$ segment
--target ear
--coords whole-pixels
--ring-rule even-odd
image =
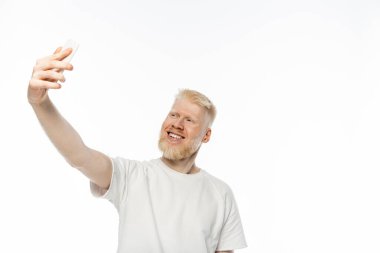
[[[204,136],[202,140],[203,143],[207,143],[210,139],[211,135],[211,130],[209,127],[206,131],[206,134]]]

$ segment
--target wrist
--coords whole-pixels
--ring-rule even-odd
[[[49,97],[46,95],[44,98],[38,101],[34,101],[30,99],[28,101],[30,105],[34,108],[40,108],[48,106],[51,102]]]

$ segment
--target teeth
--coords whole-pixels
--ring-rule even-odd
[[[170,133],[169,136],[177,139],[181,139],[182,137],[172,133]]]

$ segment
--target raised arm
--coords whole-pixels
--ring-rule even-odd
[[[58,111],[48,96],[48,89],[60,89],[61,86],[58,81],[64,82],[65,80],[62,70],[72,70],[73,66],[71,64],[61,61],[73,51],[68,49],[61,52],[61,48],[58,48],[53,55],[39,59],[34,67],[32,76],[28,88],[28,100],[45,132],[56,148],[71,166],[80,170],[84,174],[93,182],[104,189],[108,188],[111,180],[112,166],[110,158],[104,154],[86,146],[78,133]]]

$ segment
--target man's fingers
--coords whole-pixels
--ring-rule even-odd
[[[33,73],[33,78],[36,79],[42,80],[55,81],[55,82],[58,81],[65,82],[65,78],[63,74],[52,70],[47,70],[49,71],[37,71]]]
[[[73,50],[72,48],[68,48],[62,51],[60,50],[52,55],[51,59],[54,60],[62,61],[60,60],[62,60],[71,54]]]
[[[53,69],[58,72],[62,72],[64,70],[72,70],[73,66],[70,64],[66,62],[62,62],[63,58],[64,59],[72,53],[73,49],[69,48],[66,49],[62,51],[62,47],[58,47],[55,51],[53,55],[47,56],[37,60],[36,64],[34,68],[34,71],[45,70]]]
[[[61,85],[59,83],[36,79],[32,79],[29,84],[31,88],[35,89],[39,89],[43,88],[48,89],[60,89],[61,87]]]
[[[52,61],[42,61],[38,63],[35,70],[49,70],[53,69],[62,70],[72,70],[73,68],[73,67],[70,63],[64,62],[58,60],[54,60]]]
[[[58,47],[54,52],[53,54],[55,54],[59,53],[62,49],[62,47]]]
[[[59,58],[64,58],[68,56],[66,55],[70,55],[69,50],[67,49],[63,51],[61,51],[62,49],[62,47],[58,47],[54,52],[53,55],[46,56],[41,58],[37,60],[37,63],[40,62],[51,60],[62,60]],[[63,53],[63,57],[62,55]]]

